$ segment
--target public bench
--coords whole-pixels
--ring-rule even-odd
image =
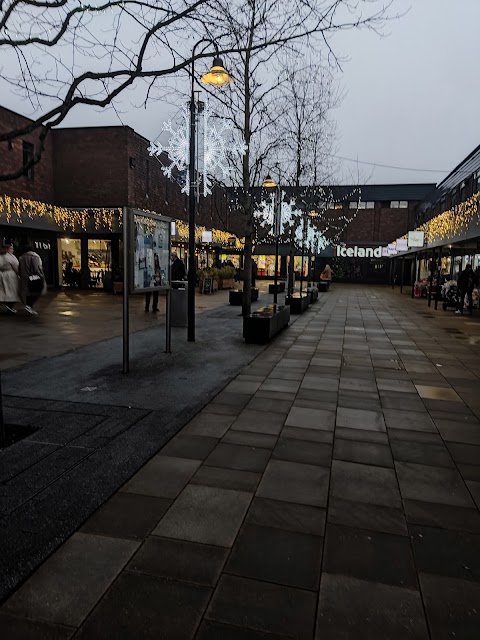
[[[285,304],[289,306],[292,314],[302,314],[308,307],[310,303],[310,297],[308,293],[296,293],[289,296],[287,296],[285,300]]]
[[[236,289],[234,290],[230,290],[229,295],[229,301],[230,305],[235,306],[242,306],[243,290]],[[259,288],[252,288],[251,293],[251,302],[254,302],[258,300],[259,292]]]
[[[243,328],[243,337],[247,343],[264,344],[268,342],[283,329],[288,326],[290,318],[290,309],[288,306],[268,305],[244,317]]]

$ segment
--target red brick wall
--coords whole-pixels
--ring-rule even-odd
[[[409,209],[382,209],[381,212],[379,228],[379,242],[386,244],[395,240],[408,232],[411,228],[409,225]]]
[[[373,242],[374,230],[374,210],[359,210],[352,222],[347,225],[346,234],[346,240],[347,244],[366,244]],[[349,209],[346,215],[348,217],[355,213],[355,210]]]
[[[125,127],[95,127],[93,128],[75,128],[57,129],[54,133],[54,180],[56,205],[69,207],[122,207],[128,202],[128,156],[127,137],[129,129]]]
[[[52,145],[52,133],[50,132],[45,141],[45,148],[41,160],[34,166],[34,178],[30,179],[24,176],[8,181],[0,181],[0,193],[16,197],[21,197],[50,203],[54,202]],[[23,148],[22,141],[26,141],[35,145],[35,152],[38,148],[38,137],[40,130],[7,142],[0,142],[0,173],[5,174],[16,170],[23,165]],[[31,122],[29,119],[0,106],[0,132],[10,132]]]
[[[385,245],[408,232],[414,226],[416,202],[411,202],[408,209],[396,209],[384,208],[379,201],[373,209],[359,210],[355,217],[345,228],[338,241],[353,245],[366,245],[379,243]],[[342,216],[350,218],[356,211],[348,208],[347,203],[342,210],[328,211],[326,218],[334,223]],[[337,226],[342,227],[345,223],[340,220]]]

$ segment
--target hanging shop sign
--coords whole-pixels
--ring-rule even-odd
[[[424,247],[424,235],[425,235],[424,231],[408,231],[408,238],[407,242],[408,244],[408,248],[420,247]]]
[[[397,250],[395,242],[387,245],[388,255],[390,256],[395,255],[397,254]]]
[[[336,257],[361,258],[382,258],[382,247],[359,247],[355,245],[351,247],[337,246],[335,253]]]
[[[212,231],[208,231],[206,230],[202,232],[202,242],[205,243],[212,243],[213,239],[213,235]]]
[[[408,240],[405,238],[400,238],[396,240],[396,248],[397,252],[401,252],[409,250],[408,249]]]

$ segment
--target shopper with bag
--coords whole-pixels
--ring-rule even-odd
[[[19,267],[19,263],[17,259],[14,255],[13,245],[7,242],[4,246],[0,246],[0,306],[4,306],[5,310],[12,314],[16,313],[14,307],[15,303],[20,302],[19,291],[19,279],[18,275]]]
[[[19,261],[19,271],[21,283],[21,290],[22,298],[25,304],[26,311],[31,315],[37,315],[37,312],[32,308],[41,295],[46,292],[46,283],[41,259],[39,255],[33,251],[31,247],[27,245],[24,249]]]

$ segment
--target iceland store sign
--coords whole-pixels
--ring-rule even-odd
[[[382,247],[359,247],[355,245],[351,247],[337,246],[335,255],[337,257],[360,258],[382,258]]]

